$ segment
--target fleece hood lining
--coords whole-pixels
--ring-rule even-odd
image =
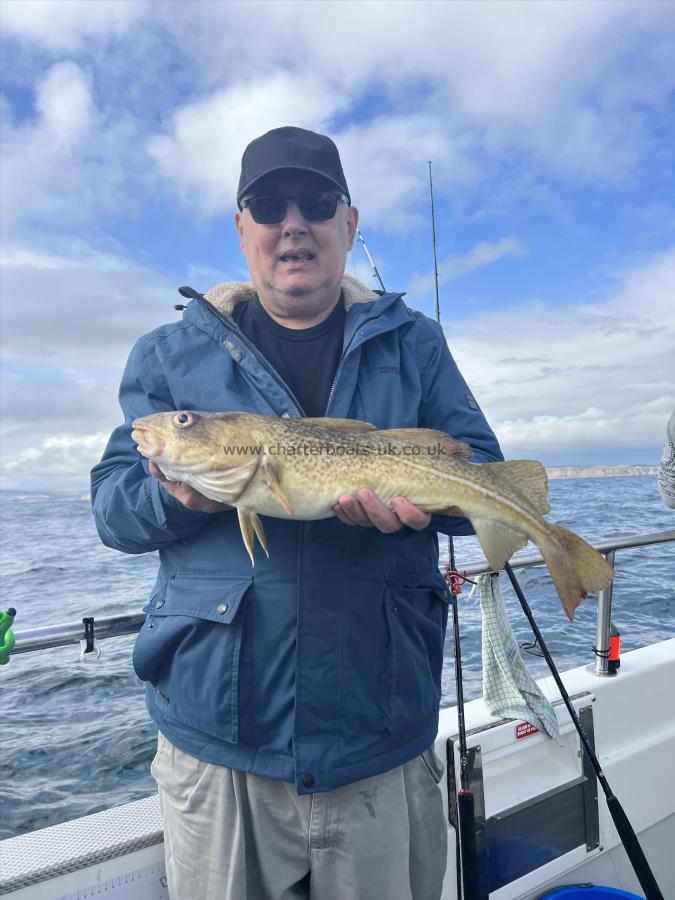
[[[255,295],[255,291],[251,282],[224,282],[215,286],[205,293],[205,298],[223,314],[230,315],[237,304],[251,300]],[[342,280],[342,295],[346,310],[358,303],[372,302],[379,299],[379,295],[374,292],[364,285],[354,277],[345,275]]]

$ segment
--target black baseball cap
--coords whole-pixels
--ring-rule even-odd
[[[333,141],[327,136],[293,126],[286,126],[269,131],[251,142],[243,152],[241,172],[237,194],[237,206],[241,209],[241,202],[247,195],[256,181],[273,172],[284,170],[298,170],[311,172],[325,178],[334,184],[351,201],[337,148]]]

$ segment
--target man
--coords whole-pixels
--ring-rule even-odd
[[[438,782],[443,770],[431,747],[436,734],[448,597],[438,566],[437,530],[468,533],[466,521],[428,515],[400,497],[387,508],[368,489],[336,499],[335,518],[314,522],[265,519],[272,557],[257,556],[253,570],[241,540],[236,514],[183,484],[170,482],[139,455],[130,436],[133,419],[165,410],[247,411],[277,416],[324,416],[365,420],[381,428],[430,426],[471,444],[476,462],[502,459],[498,444],[449,354],[441,329],[393,294],[376,295],[343,273],[358,221],[335,145],[323,135],[287,126],[255,139],[244,151],[235,223],[253,284],[221,284],[204,295],[182,288],[192,298],[182,320],[142,337],[131,354],[119,393],[126,423],[116,430],[92,478],[94,511],[100,535],[107,545],[132,553],[160,550],[160,571],[134,651],[134,667],[145,684],[148,708],[161,733],[152,771],[158,781],[164,822],[167,870],[172,897],[265,900],[307,896],[317,900],[437,900],[446,863],[446,831]]]

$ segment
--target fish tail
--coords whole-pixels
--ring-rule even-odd
[[[547,523],[547,540],[540,543],[543,556],[568,618],[572,621],[576,607],[589,592],[597,592],[609,586],[613,577],[613,569],[603,556],[579,536],[560,526]]]

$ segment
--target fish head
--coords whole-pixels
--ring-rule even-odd
[[[132,424],[132,437],[142,455],[158,465],[165,473],[169,470],[173,473],[194,474],[238,468],[250,462],[260,453],[247,438],[242,420],[247,417],[241,413],[211,413],[180,410],[173,412],[164,412],[137,419]]]

